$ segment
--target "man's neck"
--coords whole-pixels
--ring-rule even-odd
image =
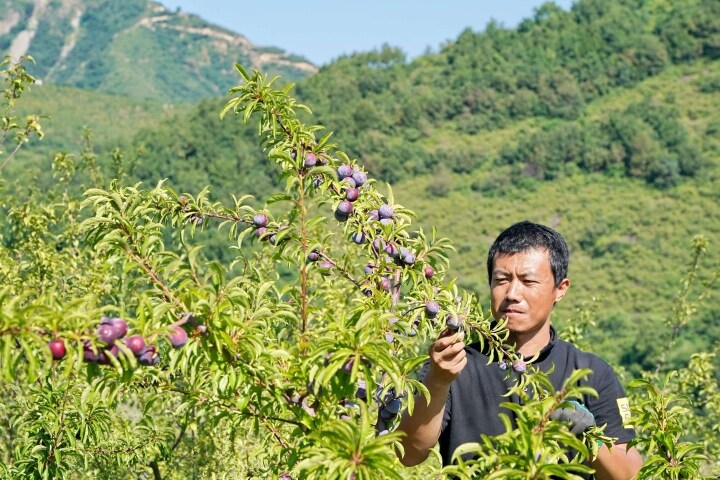
[[[534,356],[541,351],[544,347],[550,343],[551,338],[549,321],[539,329],[531,332],[510,332],[509,339],[510,343],[514,345],[516,352],[520,354],[524,357],[530,357]]]

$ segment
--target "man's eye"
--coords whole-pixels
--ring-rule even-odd
[[[507,281],[507,279],[503,278],[498,278],[494,279],[494,281],[495,284],[500,284],[508,282]]]

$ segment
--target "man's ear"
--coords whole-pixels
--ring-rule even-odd
[[[570,281],[567,277],[561,281],[561,282],[555,289],[555,303],[559,302],[564,297],[568,290],[570,285]]]

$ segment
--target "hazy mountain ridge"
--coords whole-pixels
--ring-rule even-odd
[[[232,66],[234,61],[291,79],[296,79],[315,73],[318,69],[306,60],[273,47],[255,46],[244,36],[211,24],[195,15],[169,10],[159,3],[146,0],[115,2],[108,0],[10,0],[7,8],[0,15],[0,50],[16,58],[29,53],[38,63],[30,70],[41,82],[92,89],[140,98],[153,98],[167,102],[190,101],[221,95],[236,82],[237,76]]]

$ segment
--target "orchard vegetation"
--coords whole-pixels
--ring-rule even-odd
[[[595,394],[580,382],[589,371],[578,371],[559,392],[553,391],[545,375],[524,364],[504,342],[507,330],[492,321],[478,298],[447,275],[451,243],[434,231],[416,227],[416,214],[396,201],[389,185],[380,189],[363,164],[347,155],[322,126],[303,123],[310,110],[290,96],[292,85],[275,88],[275,79],[236,66],[241,78],[220,114],[226,121],[252,122],[269,165],[283,187],[260,204],[240,192],[220,201],[213,198],[208,187],[196,192],[177,192],[163,180],[152,186],[129,181],[128,160],[118,150],[104,166],[89,148],[79,155],[57,154],[52,162],[53,187],[24,199],[12,193],[21,186],[3,178],[0,203],[4,216],[0,254],[0,376],[0,475],[9,478],[229,478],[390,479],[443,477],[522,479],[576,478],[602,442],[611,442],[597,426],[577,439],[563,423],[550,419],[552,412],[574,398]],[[415,469],[404,469],[396,458],[399,434],[394,431],[401,409],[413,409],[414,394],[428,394],[417,378],[428,344],[443,328],[462,329],[470,339],[483,342],[519,375],[514,390],[525,399],[523,407],[513,406],[519,427],[462,448],[474,458],[443,469],[435,457]],[[627,379],[638,447],[647,461],[638,478],[714,478],[720,467],[720,394],[714,364],[716,351],[694,353],[678,368],[670,369],[663,354],[654,359],[656,367]],[[659,339],[671,351],[683,329],[693,322],[718,277],[702,265],[710,241],[697,236],[687,248],[691,261]],[[42,132],[36,117],[20,120],[15,105],[33,81],[23,65],[5,61],[1,166],[13,161],[14,153]],[[585,308],[561,335],[582,346],[594,316]],[[201,231],[215,229],[224,235],[227,262],[208,254]]]

